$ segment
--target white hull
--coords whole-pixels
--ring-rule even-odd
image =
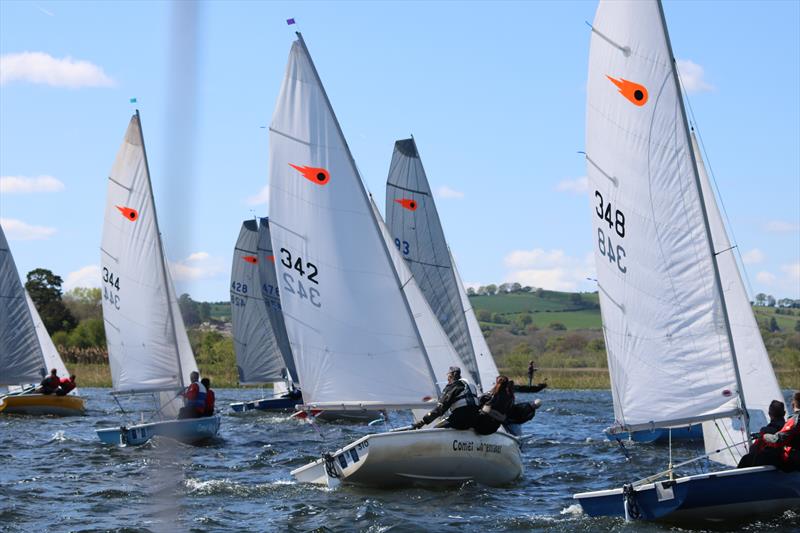
[[[438,486],[451,486],[470,481],[492,486],[508,484],[521,476],[523,472],[520,449],[517,440],[508,434],[499,432],[491,435],[478,435],[470,430],[465,431],[450,429],[426,429],[414,431],[394,432],[368,435],[333,453],[326,468],[326,459],[321,459],[290,472],[300,482],[331,485],[338,481],[366,486],[389,487],[413,485]],[[329,469],[335,476],[328,474]]]

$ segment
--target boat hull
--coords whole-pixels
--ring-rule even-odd
[[[85,400],[79,396],[71,395],[62,396],[37,394],[10,395],[0,399],[0,413],[8,414],[31,415],[39,416],[43,415],[60,416],[79,416],[85,414]]]
[[[214,438],[218,432],[221,420],[219,416],[162,421],[135,425],[128,427],[103,428],[95,431],[102,443],[124,446],[137,446],[145,443],[155,436],[165,437],[189,444],[196,444]]]
[[[277,398],[267,398],[244,402],[238,402],[230,404],[231,409],[236,413],[243,413],[255,411],[286,411],[293,410],[298,403],[302,403],[302,399],[296,399],[279,397]]]
[[[800,472],[785,473],[770,466],[735,469],[678,478],[673,482],[659,482],[636,487],[634,500],[639,511],[640,519],[665,521],[677,524],[696,525],[748,521],[800,507]],[[586,514],[594,517],[601,516],[625,517],[625,510],[622,489],[609,490],[577,494],[573,497],[578,501]]]
[[[491,486],[505,485],[519,478],[524,473],[518,441],[508,434],[500,432],[489,435],[478,435],[471,430],[465,431],[450,429],[427,429],[413,431],[393,432],[368,435],[333,453],[327,464],[324,458],[290,472],[298,481],[319,484],[334,484],[338,481],[350,484],[379,487],[395,487],[416,485],[429,486],[453,486],[472,481]],[[336,475],[330,476],[328,470]]]
[[[634,442],[641,443],[668,444],[670,437],[670,430],[666,428],[656,428],[652,430],[641,430],[630,433],[625,432],[615,434],[605,433],[607,439],[611,441],[620,440],[630,440]],[[702,428],[702,424],[694,424],[696,425],[672,428],[672,442],[702,441],[703,435]]]

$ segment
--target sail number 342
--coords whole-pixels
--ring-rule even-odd
[[[609,225],[609,230],[613,230],[619,238],[625,238],[625,215],[620,209],[613,209],[610,202],[605,203],[602,195],[599,191],[595,191],[595,197],[598,203],[595,207],[595,212],[599,219]],[[598,251],[611,262],[616,264],[619,270],[623,274],[627,272],[627,268],[622,262],[626,255],[625,249],[620,244],[616,244],[612,241],[611,234],[607,235],[600,226],[598,229]]]
[[[320,293],[317,288],[310,286],[306,289],[302,279],[295,279],[295,270],[301,277],[318,286],[319,282],[316,278],[318,274],[318,267],[313,263],[305,261],[300,257],[293,258],[292,253],[285,248],[281,248],[281,264],[291,271],[283,273],[282,277],[284,284],[282,288],[283,293],[295,295],[302,299],[307,299],[316,307],[321,307]]]

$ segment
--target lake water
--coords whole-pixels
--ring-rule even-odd
[[[124,420],[107,389],[81,389],[87,399],[88,416],[67,418],[0,417],[0,531],[184,531],[188,530],[271,531],[572,531],[669,531],[668,526],[644,524],[626,525],[620,520],[587,518],[570,498],[574,492],[615,487],[666,468],[668,448],[642,445],[628,447],[633,459],[628,463],[617,446],[601,438],[613,411],[609,391],[545,391],[537,395],[545,402],[537,417],[524,427],[532,435],[523,448],[524,477],[506,488],[489,488],[469,483],[455,490],[383,490],[342,487],[334,490],[292,482],[289,471],[376,428],[345,424],[320,424],[325,440],[307,424],[278,415],[230,415],[227,403],[261,396],[259,391],[242,389],[217,390],[217,407],[224,412],[219,440],[199,448],[158,440],[133,449],[101,445],[94,432],[95,428],[119,425]],[[800,515],[788,511],[784,516],[742,527],[746,531],[800,531]],[[675,461],[701,453],[697,447],[677,448]],[[395,413],[389,425],[397,427],[409,423],[408,415]],[[684,473],[697,473],[700,467],[693,467]]]

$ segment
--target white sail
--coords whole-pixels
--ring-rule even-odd
[[[408,302],[410,310],[420,335],[430,366],[440,385],[446,384],[446,376],[451,366],[466,367],[464,360],[452,344],[443,326],[438,319],[427,298],[420,288],[403,255],[394,245],[394,237],[382,219],[376,205],[371,198],[371,203],[375,218],[378,223],[391,256],[400,284]],[[463,372],[465,379],[472,382],[467,373]]]
[[[259,263],[269,261],[257,252],[257,246],[259,237],[257,221],[253,219],[243,222],[234,250],[233,257],[230,288],[234,345],[240,384],[254,384],[278,381],[283,379],[284,365],[267,311],[262,291]]]
[[[42,373],[45,369],[43,355],[28,303],[26,303],[27,295],[20,280],[11,252],[2,227],[0,227],[0,385],[15,385],[33,383],[38,384],[43,377]],[[51,367],[47,367],[47,373]]]
[[[479,372],[482,392],[486,392],[491,389],[495,381],[499,374],[499,371],[484,336],[474,312],[474,310],[467,294],[454,259],[451,253],[451,261],[458,286],[459,293],[461,297],[461,306],[468,325],[472,348],[476,358],[478,371]]]
[[[377,225],[359,175],[311,59],[300,37],[293,45],[270,129],[270,226],[287,332],[306,403],[375,401],[415,404],[436,391],[420,338],[403,295],[386,246]]]
[[[38,341],[41,348],[43,359],[43,363],[48,373],[52,369],[56,369],[60,377],[68,377],[69,373],[48,332],[40,317],[40,316],[29,294],[25,290],[25,297],[35,330]],[[78,395],[77,388],[70,393]]]
[[[617,423],[630,429],[673,425],[733,415],[739,406],[735,369],[692,157],[691,146],[673,70],[674,66],[658,3],[654,0],[600,2],[592,29],[587,94],[586,150],[598,284]]]
[[[414,139],[396,140],[386,184],[386,224],[394,238],[389,243],[389,247],[395,247],[405,261],[416,282],[463,362],[463,374],[480,388],[481,381],[466,319],[462,311],[461,300],[447,243],[432,193]]]
[[[725,448],[732,444],[747,441],[749,433],[756,432],[769,421],[768,406],[772,400],[784,401],[771,363],[760,333],[735,257],[735,249],[730,242],[720,210],[694,133],[692,133],[692,144],[696,159],[721,279],[746,403],[749,415],[749,428],[745,428],[738,417],[704,422],[703,429],[706,452]],[[711,459],[734,467],[749,448],[744,444],[721,453],[710,455]]]
[[[189,382],[188,375],[196,366],[180,314],[173,284],[165,260],[161,245],[140,123],[137,114],[132,117],[109,177],[101,251],[103,312],[114,390],[118,392],[137,392],[180,389]]]

